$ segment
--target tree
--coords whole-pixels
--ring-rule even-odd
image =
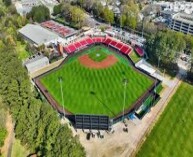
[[[41,6],[37,6],[33,7],[31,11],[29,11],[31,12],[27,14],[27,18],[29,19],[32,18],[34,22],[35,21],[38,22],[42,22],[50,19],[50,13],[49,9],[45,6],[43,5],[39,5]]]
[[[121,22],[124,26],[129,27],[133,29],[136,29],[138,20],[139,8],[137,4],[132,0],[128,1],[123,2],[120,8],[122,17],[124,18],[119,20],[125,20]]]
[[[73,21],[71,22],[78,23],[78,27],[81,27],[83,23],[85,18],[84,19],[85,15],[82,9],[78,7],[74,6],[70,8],[71,20]]]
[[[125,14],[123,14],[122,16],[121,14],[120,21],[120,26],[123,27],[125,26],[127,18]]]
[[[186,45],[184,38],[184,35],[185,34],[173,32],[175,31],[165,30],[167,31],[159,31],[158,33],[154,34],[147,38],[146,51],[149,55],[149,57],[152,62],[153,63],[157,65],[158,59],[159,58],[161,58],[161,64],[159,64],[167,70],[165,71],[172,75],[175,75],[177,71],[178,67],[176,62],[178,57],[181,52],[185,49]]]
[[[54,156],[66,156],[81,157],[85,156],[85,152],[78,139],[73,137],[70,129],[65,125],[60,125],[58,114],[52,107],[37,96],[37,91],[35,90],[30,82],[26,69],[22,66],[22,62],[18,57],[16,49],[18,49],[16,44],[11,43],[18,43],[17,39],[19,38],[15,32],[21,26],[17,22],[19,15],[15,14],[11,17],[9,13],[9,8],[6,8],[5,14],[1,17],[0,24],[0,79],[0,97],[3,101],[3,103],[10,112],[13,118],[15,125],[14,129],[16,138],[20,140],[23,145],[29,150],[30,154],[35,154],[41,156],[45,156],[49,157]],[[0,129],[3,120],[2,115],[4,115],[0,112]],[[1,133],[0,135],[0,146],[1,144]],[[3,108],[0,105],[0,110]],[[8,27],[7,29],[6,24]]]
[[[186,48],[189,54],[190,53],[192,52],[193,54],[193,37],[191,35],[187,35],[185,38],[186,44]]]
[[[108,7],[105,7],[102,14],[103,14],[103,17],[105,21],[111,24],[114,23],[114,15],[113,11],[109,10]]]
[[[3,0],[3,1],[6,6],[10,6],[12,3],[12,1],[10,0]]]
[[[58,5],[54,6],[53,11],[53,15],[57,15],[61,13],[62,12],[62,8],[63,4],[61,3]]]
[[[94,16],[99,17],[102,15],[104,9],[102,8],[104,8],[100,2],[96,1],[93,5],[93,9],[91,10],[93,10],[93,14]]]

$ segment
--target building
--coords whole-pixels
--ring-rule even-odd
[[[193,16],[191,15],[190,15],[183,13],[178,13],[174,15],[173,15],[169,22],[169,27],[174,30],[177,31],[178,31],[182,32],[186,34],[190,34],[193,35]]]
[[[172,18],[172,17],[175,13],[173,11],[167,10],[162,10],[160,13],[160,14],[163,18],[168,19]]]
[[[31,11],[32,7],[37,6],[41,4],[39,0],[20,0],[22,1],[17,1],[15,4],[16,9],[19,14],[21,15],[25,15]]]
[[[21,1],[16,1],[15,4],[16,9],[18,13],[22,16],[25,15],[30,12],[33,7],[40,5],[45,5],[50,11],[51,14],[53,11],[54,6],[59,4],[57,0],[19,0]]]
[[[30,72],[30,74],[48,65],[49,65],[49,59],[46,57],[40,54],[39,55],[35,55],[31,57],[28,61],[24,62],[26,63],[24,64],[28,71],[29,74]]]
[[[193,12],[193,2],[179,1],[170,2],[166,1],[157,1],[159,2],[154,2],[155,5],[161,6],[162,10],[176,12],[174,13],[182,12],[180,13],[192,14]]]
[[[72,42],[77,38],[77,33],[78,35],[79,31],[74,29],[67,26],[65,26],[52,20],[47,21],[43,22],[42,21],[41,26],[55,33],[63,39],[63,41],[58,41],[64,45],[68,44]]]
[[[53,32],[50,31],[44,28],[39,25],[29,24],[27,24],[27,25],[20,29],[19,32],[24,38],[26,40],[30,43],[37,47],[43,44],[46,45],[50,44],[51,43],[57,44],[58,40],[59,41],[61,42],[62,40],[58,35]]]

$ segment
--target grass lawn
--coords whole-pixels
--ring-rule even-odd
[[[13,144],[11,157],[26,157],[29,153],[24,146],[22,146],[19,140],[15,139]]]
[[[140,58],[134,50],[130,53],[130,55],[129,56],[134,63],[138,63],[136,62],[140,61],[141,57]]]
[[[116,54],[107,48],[102,46],[96,46],[86,50],[85,49],[86,53],[90,53],[96,54],[95,50],[98,49],[98,53],[114,54],[118,58],[118,62],[112,66],[108,68],[100,69],[93,69],[87,68],[79,63],[79,62],[76,56],[66,62],[59,70],[55,71],[44,76],[40,80],[47,89],[50,94],[61,104],[62,104],[60,85],[58,79],[61,75],[63,78],[62,85],[64,96],[64,105],[70,112],[75,113],[103,114],[111,117],[115,116],[122,111],[123,103],[124,90],[123,81],[124,77],[128,79],[128,84],[126,88],[126,104],[125,108],[129,108],[145,91],[153,84],[153,80],[142,74],[136,71],[130,66],[128,61],[124,58]],[[97,48],[100,47],[100,49]]]
[[[21,42],[17,42],[16,50],[18,54],[19,58],[19,59],[23,60],[29,57],[30,56],[29,51],[28,53],[25,49],[26,45],[21,44]]]
[[[193,116],[192,112],[193,108],[193,86],[183,82],[172,99],[167,106],[156,125],[154,127],[150,134],[147,138],[137,156],[140,157],[192,157],[193,155],[193,126],[192,124],[193,120]]]
[[[89,57],[93,60],[99,62],[100,62],[106,58],[108,54],[104,52],[104,48],[103,51],[100,51],[100,46],[99,49],[95,48],[92,50],[91,48],[89,52],[92,52],[90,53],[89,53]]]

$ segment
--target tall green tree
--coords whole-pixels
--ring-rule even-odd
[[[30,82],[26,69],[22,65],[22,63],[17,54],[17,44],[11,44],[18,42],[19,37],[17,37],[17,30],[21,25],[17,23],[19,15],[15,14],[12,16],[10,16],[9,7],[5,7],[4,5],[0,5],[4,9],[5,13],[1,18],[0,23],[0,78],[0,98],[2,98],[3,103],[10,112],[13,118],[15,126],[15,134],[16,138],[20,140],[23,145],[29,150],[30,154],[35,154],[38,156],[47,156],[49,157],[54,156],[61,157],[66,156],[81,157],[85,156],[85,152],[78,139],[72,136],[71,130],[65,125],[60,125],[58,114],[52,107],[37,96],[38,95],[35,89]],[[2,122],[2,117],[0,121]]]
[[[43,5],[39,5],[41,6],[37,6],[33,7],[31,11],[29,11],[31,12],[27,14],[27,18],[30,19],[30,18],[34,21],[38,22],[42,22],[50,19],[50,13],[49,9],[45,6]]]
[[[113,11],[109,10],[109,8],[107,7],[105,7],[102,14],[103,14],[103,17],[105,21],[111,24],[114,23],[114,15]]]
[[[3,0],[3,1],[6,6],[10,6],[12,3],[12,1],[10,0]]]

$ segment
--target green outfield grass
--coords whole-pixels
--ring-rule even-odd
[[[124,77],[128,79],[128,84],[126,88],[126,104],[125,109],[130,107],[140,96],[142,96],[153,83],[153,80],[152,80],[143,74],[136,71],[130,66],[126,58],[124,58],[113,52],[107,48],[102,46],[94,46],[79,55],[83,55],[87,53],[91,56],[91,54],[96,55],[96,49],[102,56],[106,56],[112,54],[118,58],[118,62],[112,66],[108,68],[100,69],[93,69],[87,68],[79,63],[77,56],[74,56],[67,61],[60,69],[46,75],[41,78],[40,80],[47,89],[50,94],[62,105],[62,99],[60,89],[60,85],[58,79],[60,76],[63,78],[62,85],[64,96],[64,105],[66,109],[73,113],[95,114],[99,114],[110,115],[108,116],[113,117],[122,112],[124,91],[123,81]]]
[[[192,157],[193,155],[193,126],[192,124],[193,120],[193,116],[192,112],[193,108],[193,86],[189,84],[185,83],[182,83],[176,93],[172,98],[172,99],[167,106],[164,112],[161,116],[159,120],[154,127],[150,134],[147,138],[137,156],[140,157]]]

